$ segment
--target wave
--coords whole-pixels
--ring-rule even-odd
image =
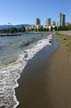
[[[24,50],[24,54],[19,55],[19,57],[17,61],[13,63],[12,63],[5,67],[4,65],[3,69],[1,66],[0,71],[0,107],[11,108],[16,108],[19,104],[19,103],[16,97],[15,92],[15,88],[19,87],[19,83],[18,85],[17,81],[20,77],[20,75],[22,71],[25,67],[30,59],[32,59],[35,55],[35,54],[41,50],[48,45],[52,45],[53,44],[49,41],[52,40],[53,40],[53,35],[51,34],[45,39],[39,40],[36,45],[35,44],[32,48]]]

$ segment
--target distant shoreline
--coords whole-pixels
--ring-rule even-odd
[[[0,33],[0,37],[4,37],[13,36],[20,36],[25,33],[44,33],[44,31],[40,31],[36,32],[35,31],[32,31],[28,32],[24,32],[12,33]],[[48,32],[48,33],[52,33],[53,32]],[[45,32],[47,33],[47,31]]]
[[[11,36],[19,36],[23,34],[21,33],[0,33],[0,37]]]

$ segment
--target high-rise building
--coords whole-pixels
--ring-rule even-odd
[[[36,18],[35,24],[35,28],[40,29],[41,25],[39,24],[41,23],[39,18]]]
[[[46,21],[45,26],[47,27],[51,26],[51,18],[48,18]]]
[[[54,20],[52,24],[54,26],[56,26],[56,22]]]
[[[40,20],[41,19],[37,18],[36,19],[35,25],[40,25]]]
[[[65,24],[65,14],[61,13],[60,13],[59,18],[60,16],[60,26],[66,25]]]
[[[55,28],[56,26],[56,22],[54,20],[52,23],[52,27]]]

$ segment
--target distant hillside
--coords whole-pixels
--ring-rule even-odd
[[[33,25],[25,24],[21,24],[17,25],[0,25],[0,30],[5,29],[14,28],[12,27],[21,28],[22,26],[27,27],[31,27]]]

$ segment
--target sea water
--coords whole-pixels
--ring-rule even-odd
[[[53,37],[52,34],[44,33],[25,33],[20,36],[16,36],[4,37],[0,37],[0,107],[9,108],[15,108],[19,105],[20,101],[19,103],[18,101],[15,94],[15,88],[20,86],[19,85],[17,82],[17,81],[20,77],[20,75],[22,71],[25,67],[30,59],[32,59],[35,55],[35,54],[41,50],[48,45],[52,45],[53,44],[48,41],[54,38]],[[28,42],[28,44],[24,44],[24,42]]]

